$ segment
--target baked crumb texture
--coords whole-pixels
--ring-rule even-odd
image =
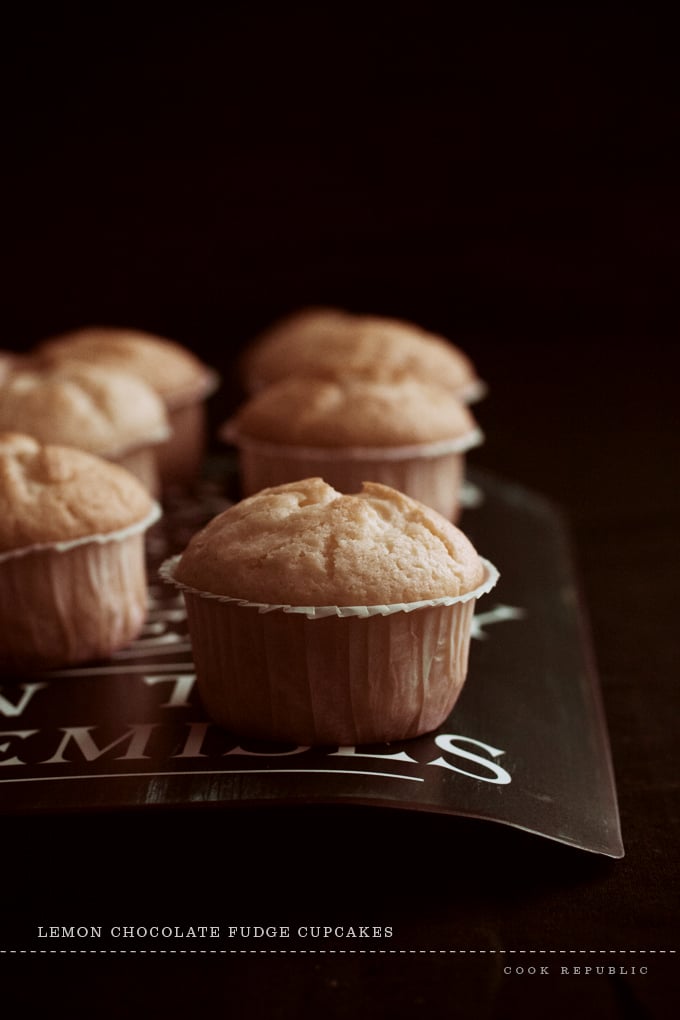
[[[310,478],[262,491],[230,507],[194,536],[182,557],[176,573],[177,579],[199,590],[264,603],[292,605],[368,605],[391,604],[460,595],[477,587],[484,578],[483,566],[470,541],[456,526],[428,507],[388,487],[367,482],[359,494],[341,494],[319,478]]]

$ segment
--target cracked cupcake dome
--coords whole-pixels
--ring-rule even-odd
[[[482,582],[484,572],[474,548],[460,529],[428,507],[382,484],[366,483],[359,494],[341,494],[320,478],[312,478],[265,490],[234,505],[213,520],[191,540],[176,572],[176,578],[196,588],[258,602],[300,605],[362,605],[391,604],[464,594]]]
[[[496,584],[497,571],[479,555],[462,531],[430,508],[384,485],[367,483],[358,494],[342,494],[319,478],[309,478],[261,491],[224,511],[193,537],[183,554],[163,564],[160,576],[184,592],[199,690],[207,710],[214,720],[237,734],[309,744],[352,744],[404,739],[435,729],[451,711],[466,677],[474,601]]]

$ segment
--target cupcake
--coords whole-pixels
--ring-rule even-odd
[[[411,323],[391,318],[354,314],[331,308],[309,308],[282,320],[260,335],[245,351],[241,360],[241,376],[246,393],[251,394],[271,383],[292,375],[313,375],[333,379],[347,375],[355,375],[375,380],[398,380],[409,377],[444,386],[466,403],[472,403],[484,394],[485,388],[468,356],[452,343]]]
[[[218,386],[218,376],[191,352],[178,343],[139,331],[107,327],[91,327],[60,335],[42,343],[35,353],[51,363],[74,359],[135,374],[153,388],[164,402],[169,419],[171,434],[157,453],[161,480],[163,488],[182,487],[191,483],[200,472],[206,445],[206,399]]]
[[[0,388],[0,429],[29,434],[42,442],[75,447],[119,463],[138,477],[155,496],[159,488],[157,448],[169,436],[169,428],[165,407],[155,392],[139,378],[124,372],[73,362],[44,369],[13,371]]]
[[[159,516],[159,509],[144,486],[125,469],[78,449],[40,443],[31,436],[5,432],[0,435],[0,663],[3,668],[20,672],[68,665],[108,656],[138,635],[146,618],[147,592],[143,534]]]
[[[184,592],[199,692],[209,716],[236,735],[307,745],[351,745],[411,738],[437,728],[450,713],[466,678],[474,601],[494,585],[498,575],[458,528],[429,508],[388,487],[370,482],[358,495],[340,494],[318,477],[263,490],[225,510],[193,537],[183,554],[163,563],[160,576]]]
[[[317,475],[344,493],[358,492],[363,481],[381,482],[423,502],[452,520],[458,519],[466,451],[482,442],[482,435],[468,407],[443,387],[411,378],[385,381],[349,376],[333,380],[311,377],[291,377],[270,385],[250,398],[219,431],[220,438],[237,446],[241,492],[247,496],[263,488]]]

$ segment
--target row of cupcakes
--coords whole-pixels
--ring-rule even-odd
[[[211,719],[238,736],[308,745],[376,743],[413,737],[436,728],[450,713],[466,679],[474,604],[498,581],[496,568],[481,557],[461,530],[436,511],[382,484],[366,483],[358,494],[341,494],[317,477],[266,489],[227,508],[193,536],[183,553],[164,562],[160,577],[181,591],[186,605],[200,697]],[[38,443],[32,436],[0,432],[0,666],[21,673],[106,658],[133,640],[143,628],[147,610],[145,534],[162,512],[143,485],[124,468],[78,449]]]
[[[241,495],[299,478],[320,475],[342,492],[357,492],[365,479],[381,482],[420,499],[454,521],[458,518],[465,454],[484,440],[470,407],[486,390],[467,355],[448,341],[405,321],[321,307],[304,309],[275,323],[247,347],[238,366],[245,400],[219,431],[220,440],[237,448]],[[156,495],[193,482],[200,473],[208,440],[206,401],[219,385],[217,374],[179,343],[137,330],[98,327],[79,330],[44,340],[25,356],[0,357],[0,429],[27,433],[42,441],[74,446],[125,465]]]
[[[401,459],[435,463],[440,478],[452,473],[431,449],[453,437],[426,433],[456,415],[469,426],[469,403],[482,392],[467,362],[467,384],[456,393],[417,374],[429,362],[423,352],[437,350],[440,380],[445,378],[444,366],[467,361],[456,348],[402,323],[316,308],[300,314],[299,325],[317,320],[309,350],[332,355],[344,371],[309,367],[285,380],[268,379],[262,365],[273,348],[279,358],[282,334],[295,349],[301,342],[289,319],[250,346],[242,362],[246,387],[248,366],[258,365],[251,394],[228,426],[227,437],[239,443],[244,491],[249,486],[243,464],[244,419],[264,417],[272,430],[262,441],[282,455],[286,446],[323,455],[315,472],[304,458],[289,459],[286,480],[263,483],[196,534],[183,554],[163,566],[162,577],[184,593],[201,697],[211,717],[237,734],[302,743],[362,743],[407,738],[435,728],[449,712],[465,680],[474,600],[494,586],[498,575],[452,522],[457,506],[442,514],[433,508],[434,481],[429,478],[426,499],[386,481],[378,472]],[[71,446],[55,446],[18,432],[14,418],[13,431],[0,438],[0,613],[3,622],[0,661],[16,668],[52,666],[105,657],[134,638],[143,625],[146,601],[144,535],[161,511],[146,487],[118,465]],[[29,369],[10,366],[2,393],[44,388],[46,378],[77,376],[85,367],[63,349],[74,337],[43,345],[31,358]],[[93,341],[91,334],[78,339],[99,373],[116,374],[101,359],[111,332]],[[344,475],[335,489],[328,481],[330,470],[345,456],[359,462],[363,477]],[[347,371],[353,349],[364,368]],[[288,386],[298,399],[280,404]],[[422,470],[405,479],[421,484]],[[414,435],[411,430],[424,420],[427,427]],[[363,417],[362,434],[351,427]]]
[[[92,327],[50,337],[23,356],[0,351],[0,665],[16,673],[68,665],[108,657],[138,636],[145,622],[147,609],[146,533],[161,514],[160,496],[195,479],[202,467],[207,439],[206,399],[218,385],[217,374],[179,343],[138,330]]]

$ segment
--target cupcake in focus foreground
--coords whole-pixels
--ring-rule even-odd
[[[408,377],[443,386],[465,403],[473,403],[485,395],[486,388],[468,355],[453,343],[410,322],[376,315],[359,315],[333,308],[313,307],[301,310],[275,323],[248,346],[241,357],[240,372],[244,389],[249,396],[277,380],[293,376],[315,375],[321,378],[334,379],[349,375],[380,381],[397,381]]]
[[[247,496],[267,487],[318,475],[343,493],[358,492],[365,480],[385,484],[421,501],[451,520],[458,519],[466,452],[482,442],[483,437],[468,407],[443,387],[408,377],[390,382],[348,376],[332,380],[313,377],[291,377],[272,384],[251,397],[220,430],[220,438],[237,446],[241,492]]]
[[[176,342],[138,330],[99,326],[80,329],[48,339],[37,348],[36,356],[53,365],[73,360],[129,373],[141,379],[155,391],[164,403],[169,421],[170,433],[157,452],[162,487],[184,486],[193,481],[200,471],[206,444],[206,400],[218,386],[218,375],[186,348]]]
[[[498,574],[457,527],[430,508],[386,486],[369,482],[358,495],[341,494],[320,478],[310,478],[261,491],[224,511],[193,537],[183,554],[163,563],[161,577],[184,592],[200,696],[210,717],[235,734],[303,745],[351,745],[411,738],[435,729],[448,716],[465,682],[475,600],[495,585]]]
[[[78,449],[40,443],[32,437],[16,433],[0,433],[0,665],[19,672],[74,664],[111,655],[138,635],[146,618],[147,597],[144,534],[161,513],[145,487],[125,469]]]

